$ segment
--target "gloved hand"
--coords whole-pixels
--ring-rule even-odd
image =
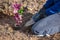
[[[30,26],[42,18],[46,17],[45,16],[45,11],[44,13],[45,9],[44,6],[40,11],[33,16],[32,17],[28,22],[25,22],[27,23],[23,26],[27,27]]]

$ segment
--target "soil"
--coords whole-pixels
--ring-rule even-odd
[[[34,8],[32,10],[28,10],[25,8],[25,11],[23,15],[23,20],[22,21],[24,22],[20,25],[20,27],[16,29],[14,28],[15,20],[14,19],[13,16],[9,16],[9,15],[7,15],[9,12],[5,14],[3,12],[0,12],[0,40],[60,40],[60,33],[58,33],[50,36],[50,37],[39,37],[33,34],[31,31],[31,28],[32,26],[28,27],[28,28],[24,27],[25,22],[26,23],[27,21],[30,20],[30,19],[35,13],[38,12],[42,7],[46,1],[46,0],[20,0],[20,2],[22,2],[24,4],[23,6],[31,9],[31,8]],[[9,9],[10,11],[12,10],[11,8]],[[1,2],[2,0],[0,0]],[[11,2],[11,1],[8,1]],[[8,2],[7,0],[6,0]],[[34,5],[32,6],[32,5]],[[36,6],[34,7],[34,6]],[[4,1],[4,0],[3,0]],[[9,6],[10,7],[10,6]],[[31,6],[31,7],[30,6]]]

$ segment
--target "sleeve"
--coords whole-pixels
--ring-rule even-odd
[[[60,2],[58,2],[51,7],[46,10],[46,14],[49,15],[54,14],[60,12]]]
[[[47,9],[48,8],[54,4],[54,0],[47,0],[45,4],[44,5],[45,8]]]

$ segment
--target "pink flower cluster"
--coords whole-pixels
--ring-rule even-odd
[[[22,15],[19,15],[18,10],[20,9],[21,5],[22,4],[14,3],[12,5],[14,15],[16,15],[14,17],[16,21],[16,24],[19,25],[20,25],[21,22],[22,24]]]

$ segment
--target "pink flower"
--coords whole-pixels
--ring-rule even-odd
[[[12,6],[13,8],[18,10],[19,8],[20,10],[21,4],[13,3]]]
[[[14,17],[16,21],[16,24],[22,23],[22,16],[18,14],[18,10],[20,9],[21,5],[22,4],[13,3],[12,6],[14,10],[13,9],[13,13],[16,15]]]
[[[21,4],[13,3],[12,6],[14,10],[13,13],[18,13],[19,8],[20,10]]]

